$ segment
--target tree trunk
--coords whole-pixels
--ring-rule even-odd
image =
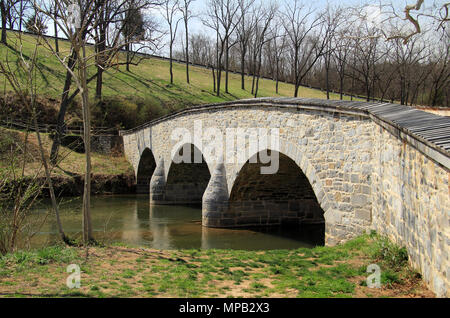
[[[96,89],[96,93],[95,98],[101,101],[102,95],[103,77],[103,73],[105,68],[105,64],[106,46],[106,31],[107,25],[106,25],[102,14],[100,14],[99,20],[99,43],[96,43],[97,53],[96,60],[97,58],[97,74]]]
[[[369,102],[370,100],[370,85],[369,80],[367,77],[365,81],[366,91],[366,101]]]
[[[126,71],[129,72],[130,72],[130,45],[128,42],[126,45]]]
[[[185,24],[186,48],[186,79],[188,84],[190,83],[189,72],[189,46],[188,29],[188,22],[186,18],[185,20]]]
[[[85,174],[83,200],[83,238],[86,245],[93,239],[90,209],[91,185],[91,142],[90,132],[91,128],[90,123],[90,113],[88,97],[87,77],[86,74],[87,71],[85,46],[83,43],[82,46],[83,55],[79,63],[79,75],[82,88],[82,98],[83,120],[83,132],[85,152]]]
[[[49,166],[48,168],[47,160],[45,157],[43,146],[39,130],[36,113],[35,107],[33,104],[33,120],[39,147],[41,159],[45,171],[46,179],[48,185],[53,209],[55,213],[56,221],[59,234],[63,242],[68,243],[69,241],[64,232],[60,218],[58,206],[57,204],[52,181]]]
[[[217,85],[216,96],[220,96],[221,75],[222,71],[222,63],[223,51],[223,47],[222,45],[222,50],[219,54],[218,52],[217,61],[217,67],[216,71],[217,79]]]
[[[213,83],[213,92],[216,92],[216,79],[214,70],[214,66],[211,66],[212,73]]]
[[[56,6],[55,4],[55,8],[54,17],[55,15],[54,28],[55,44],[55,50],[58,54],[59,53],[59,49],[58,34],[58,29],[56,20],[57,16],[57,11]]]
[[[221,76],[221,68],[220,66],[217,70],[217,85],[216,96],[220,97],[220,92]]]
[[[101,100],[102,98],[102,93],[103,75],[103,69],[101,66],[97,66],[97,74],[96,89],[96,93],[95,97],[96,99]]]
[[[261,46],[258,60],[257,69],[257,74],[256,85],[254,97],[256,98],[258,93],[259,85],[259,81],[261,69],[262,57],[262,48]]]
[[[1,20],[2,26],[1,38],[0,42],[3,44],[7,45],[7,25],[8,13],[6,9],[5,0],[1,0],[3,1],[0,1],[0,9],[2,17],[2,22]]]
[[[228,85],[229,69],[229,55],[228,38],[225,43],[225,55],[226,53],[225,60],[226,60],[225,63],[225,92],[228,93],[229,93],[228,89]]]
[[[326,90],[327,100],[331,99],[330,98],[329,80],[329,60],[328,62],[329,57],[328,57],[325,62],[326,66],[325,65],[326,70],[325,74],[326,78]]]
[[[298,83],[295,83],[295,88],[294,97],[297,98],[298,96],[299,87]]]
[[[52,164],[56,164],[57,162],[59,148],[61,140],[65,133],[65,128],[64,121],[65,115],[69,102],[68,98],[72,80],[71,72],[67,71],[60,105],[60,109],[58,114],[56,130],[51,150],[51,153],[50,157]],[[68,61],[69,68],[73,71],[75,66],[75,63],[77,59],[77,55],[74,49]]]
[[[44,167],[46,181],[48,185],[53,209],[55,213],[56,220],[58,231],[62,241],[66,243],[70,243],[64,232],[60,218],[59,211],[54,191],[53,184],[51,177],[51,172],[49,168],[48,163],[46,158],[38,124],[36,107],[35,98],[33,87],[32,69],[30,69],[29,77],[30,87],[29,87],[31,99],[31,106],[32,118],[36,135],[38,141],[38,145],[42,163]],[[33,65],[35,64],[35,60],[37,49],[36,47],[33,59]]]
[[[260,79],[259,73],[256,79],[256,85],[254,97],[256,98],[258,93],[259,85],[259,77]]]
[[[241,89],[244,90],[245,90],[245,50],[242,50],[241,57]]]
[[[256,64],[257,58],[255,55],[253,58],[252,77],[252,85],[251,94],[254,95],[255,86],[256,74]]]
[[[298,63],[299,47],[295,47],[294,64],[294,81],[295,85],[294,96],[295,98],[298,97],[299,82],[298,77],[299,79],[298,68]]]
[[[173,51],[173,40],[171,35],[169,50],[169,60],[170,68],[169,66],[170,76],[170,83],[173,84],[173,63],[172,59]]]
[[[276,66],[276,94],[278,94],[279,90],[279,62],[277,59]]]
[[[354,87],[355,77],[355,73],[354,66],[355,68],[355,63],[353,63],[352,75],[351,90],[351,101],[353,101]]]
[[[19,32],[22,32],[23,18],[24,14],[23,1],[25,0],[20,0],[20,7],[19,16],[20,14],[19,23]]]

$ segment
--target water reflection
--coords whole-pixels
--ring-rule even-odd
[[[170,206],[162,205],[150,206],[146,195],[130,196],[117,196],[97,196],[92,198],[92,219],[95,237],[108,243],[115,242],[122,242],[135,245],[140,245],[158,249],[183,249],[196,248],[209,249],[213,248],[228,249],[262,250],[269,249],[290,249],[302,247],[310,247],[323,244],[323,226],[306,226],[299,228],[239,229],[225,229],[207,228],[201,226],[201,207]],[[81,198],[60,204],[61,217],[65,231],[72,236],[81,233]],[[51,217],[34,241],[34,246],[42,245],[53,239],[57,239],[57,230]],[[46,204],[35,209],[35,217],[42,217],[46,209]]]

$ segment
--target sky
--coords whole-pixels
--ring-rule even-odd
[[[205,14],[207,10],[209,0],[194,0],[191,6],[193,14],[197,16],[189,21],[190,34],[196,34],[200,33],[204,34],[208,34],[213,38],[215,37],[214,32],[202,23],[201,16]],[[369,4],[375,5],[379,4],[379,0],[304,0],[305,4],[311,3],[312,8],[318,11],[322,10],[329,4],[332,6],[342,5],[343,6],[361,6]],[[174,50],[179,51],[182,49],[182,41],[184,41],[184,23],[180,22],[178,28]],[[167,30],[168,26],[163,18],[162,13],[160,13],[156,10],[149,11],[156,17],[159,22],[162,29]],[[398,8],[404,8],[406,4],[413,4],[417,0],[391,0]],[[280,1],[274,0],[254,0],[258,3],[269,4],[275,2],[281,6],[287,2],[293,2],[293,0],[284,0]],[[168,45],[164,45],[159,51],[153,53],[166,56],[168,55]],[[445,0],[425,0],[424,7],[435,1],[439,2]],[[52,26],[48,28],[48,35],[54,35]],[[168,36],[162,41],[166,43],[168,42]],[[380,0],[384,3],[390,0]],[[179,14],[177,18],[181,18],[181,14]]]
[[[216,38],[213,31],[202,23],[201,16],[205,14],[207,10],[209,0],[196,0],[191,4],[192,12],[199,16],[192,18],[189,22],[189,34],[196,34],[200,33],[204,34],[209,34],[212,38]],[[314,0],[312,6],[315,10],[319,11],[325,8],[328,2],[331,5],[343,5],[347,6],[352,5],[361,5],[370,2],[375,2],[369,0],[365,1],[361,0]],[[175,49],[180,51],[182,47],[181,41],[184,40],[184,24],[180,22],[177,33]],[[290,0],[254,0],[258,3],[267,4],[267,5],[273,2],[278,4],[281,6],[287,2],[294,2]],[[159,53],[162,55],[168,55],[168,47],[163,47]],[[167,23],[161,18],[160,19],[163,27],[167,27]],[[304,0],[304,2],[308,4],[311,0]]]
[[[193,17],[189,22],[190,34],[200,33],[209,34],[214,38],[214,32],[202,23],[201,16],[205,14],[207,10],[209,0],[194,0],[191,5],[192,11],[196,17]],[[368,1],[356,0],[345,0],[347,1],[339,0],[314,0],[313,8],[320,10],[326,7],[327,3],[334,5],[341,4],[348,5],[352,5],[365,3]],[[184,24],[180,21],[177,32],[175,48],[177,50],[181,50],[182,46],[181,41],[184,40]],[[156,10],[150,10],[160,23],[164,30],[168,28],[167,24],[160,13]],[[277,3],[281,5],[292,0],[284,0],[280,1],[276,0],[254,0],[258,3],[269,4],[273,2]],[[157,54],[168,56],[168,49],[166,44],[159,52],[154,52]],[[53,36],[54,34],[53,24],[49,25],[47,32],[47,35]],[[311,0],[304,0],[306,4]],[[168,38],[163,41],[168,43]],[[181,18],[181,13],[178,17]]]

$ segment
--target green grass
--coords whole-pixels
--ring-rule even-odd
[[[141,98],[154,105],[153,107],[164,108],[163,112],[182,108],[193,104],[212,103],[252,97],[251,92],[251,77],[245,77],[246,90],[241,90],[240,74],[229,74],[229,93],[224,93],[224,79],[222,87],[221,96],[217,97],[212,89],[211,71],[204,68],[192,66],[190,68],[190,85],[185,82],[185,64],[173,63],[174,83],[170,85],[169,76],[169,61],[151,58],[144,61],[137,66],[131,66],[131,72],[127,72],[124,67],[108,69],[104,76],[104,97]],[[59,99],[65,76],[65,70],[59,63],[44,47],[40,46],[38,50],[38,71],[36,75],[37,89],[38,94],[53,98]],[[275,82],[271,80],[261,79],[258,96],[293,96],[294,88],[293,84],[279,83],[279,94],[275,94]],[[17,53],[13,50],[2,45],[0,49],[0,58],[4,61],[9,61],[13,67],[17,60]],[[299,97],[318,98],[326,98],[326,94],[319,90],[301,87],[299,91]],[[30,56],[36,42],[35,37],[24,34],[22,43],[25,55]],[[8,32],[8,42],[13,47],[18,48],[18,32]],[[68,42],[60,41],[60,49],[63,54],[67,54],[69,49]],[[8,90],[12,89],[1,74],[0,83]],[[90,96],[94,97],[95,87],[95,81],[92,81],[89,87]],[[96,68],[92,67],[89,70],[90,75],[94,74]],[[340,97],[336,94],[331,94],[332,100]],[[92,53],[92,48],[88,48],[88,53]],[[120,60],[124,60],[124,56],[120,56]]]
[[[27,286],[29,292],[36,296],[93,297],[249,297],[353,297],[362,290],[369,297],[380,297],[402,295],[402,286],[414,280],[416,288],[419,281],[418,276],[404,263],[399,267],[374,256],[379,250],[380,242],[386,240],[375,235],[364,235],[342,245],[331,247],[302,248],[294,250],[247,251],[239,250],[200,250],[156,251],[135,249],[130,254],[130,248],[114,247],[93,247],[88,261],[84,262],[84,250],[75,248],[51,247],[31,252],[19,252],[0,258],[0,272],[3,278],[0,287],[0,293],[17,297],[24,293],[23,288]],[[376,261],[382,268],[381,282],[386,292],[381,294],[365,286],[366,266]],[[71,263],[82,264],[81,290],[69,290],[65,285],[65,266]],[[414,291],[408,290],[405,294],[411,295]]]
[[[29,251],[24,250],[2,256],[0,256],[0,277],[8,276],[13,272],[11,268],[14,268],[14,272],[32,272],[45,273],[46,265],[51,264],[71,263],[71,262],[80,260],[75,249],[66,248],[62,246],[50,246],[41,249]],[[9,284],[6,281],[5,284]]]
[[[20,162],[23,160],[23,153],[25,136],[25,132],[0,127],[0,165],[0,169],[10,167],[11,161],[9,148],[13,147],[17,150],[13,154],[16,160]],[[115,175],[125,174],[132,175],[134,170],[124,156],[116,156],[93,153],[91,158],[92,162],[92,169],[94,174],[114,176]],[[85,154],[75,152],[68,148],[61,146],[59,154],[61,160],[57,167],[52,171],[52,175],[57,176],[67,176],[71,174],[84,174]],[[41,166],[39,149],[36,134],[32,133],[28,136],[27,145],[27,162],[25,168],[25,175],[33,175]],[[41,136],[46,154],[48,160],[53,139],[48,134],[42,132]],[[21,166],[17,165],[16,169],[19,173]],[[2,148],[1,145],[9,145]]]

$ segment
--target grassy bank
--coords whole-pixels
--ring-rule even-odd
[[[41,164],[37,138],[35,133],[30,133],[27,138],[25,132],[17,130],[9,129],[0,127],[0,169],[11,166],[11,157],[13,154],[15,161],[20,162],[26,159],[25,175],[33,175],[36,171],[43,170]],[[91,158],[92,162],[92,174],[117,175],[123,174],[132,175],[134,170],[122,154],[112,155],[105,155],[97,153],[93,153]],[[52,171],[52,176],[69,177],[76,175],[81,175],[84,173],[85,155],[74,151],[67,147],[60,147],[60,161],[56,167]],[[49,134],[41,133],[45,154],[48,161],[52,143]],[[16,169],[21,170],[20,165]]]
[[[3,169],[14,169],[16,176],[20,176],[24,167],[24,179],[25,183],[37,174],[40,178],[44,179],[44,170],[40,158],[40,154],[36,134],[32,132],[27,137],[25,132],[17,130],[9,129],[0,127],[0,171]],[[92,193],[97,194],[129,193],[134,192],[134,186],[135,182],[133,169],[122,153],[117,153],[109,155],[96,153],[92,153],[91,161],[92,163]],[[74,151],[67,147],[61,146],[59,154],[59,164],[52,169],[52,177],[53,183],[57,196],[79,196],[83,194],[85,163],[85,155]],[[41,134],[47,160],[49,160],[49,157],[52,141],[49,134]],[[47,189],[44,189],[43,196],[48,196]]]
[[[195,250],[161,251],[119,246],[89,248],[89,257],[85,259],[85,250],[77,248],[51,247],[31,252],[19,252],[7,255],[0,259],[0,296],[9,297],[35,296],[64,297],[431,297],[435,295],[424,287],[419,275],[410,269],[407,264],[405,250],[375,235],[364,235],[342,245],[334,247],[318,247],[311,249],[259,251],[224,250]],[[73,263],[81,265],[81,289],[72,289],[66,288],[66,266]],[[367,265],[377,263],[381,268],[381,289],[366,287]]]

